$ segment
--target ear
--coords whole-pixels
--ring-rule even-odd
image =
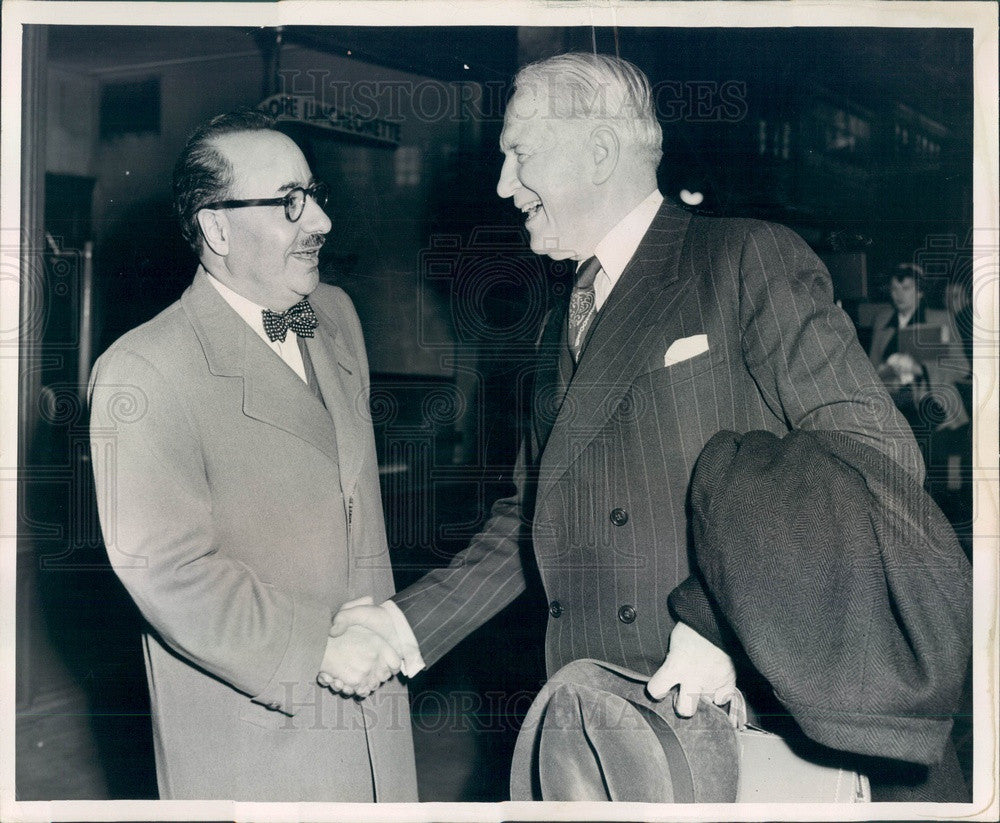
[[[223,256],[228,255],[229,248],[230,228],[227,215],[223,210],[201,209],[196,216],[205,243],[216,255]]]
[[[594,172],[593,181],[595,185],[600,185],[608,180],[617,166],[620,158],[621,148],[619,138],[615,130],[607,126],[599,126],[593,130],[590,136],[589,147],[594,164]]]

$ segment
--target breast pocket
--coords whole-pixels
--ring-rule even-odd
[[[655,385],[660,386],[673,385],[688,381],[711,370],[724,361],[724,351],[710,349],[692,357],[665,367],[661,365],[650,370],[649,375]]]

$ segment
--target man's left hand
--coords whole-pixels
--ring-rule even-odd
[[[746,707],[742,695],[737,688],[735,667],[727,654],[684,623],[677,623],[671,633],[669,651],[664,662],[647,683],[647,693],[654,700],[661,700],[677,685],[678,691],[674,701],[675,712],[682,717],[691,717],[697,710],[699,699],[710,700],[720,706],[729,704],[729,720],[734,727],[743,728],[746,724]]]

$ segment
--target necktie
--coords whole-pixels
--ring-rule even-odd
[[[601,267],[600,261],[595,256],[586,260],[578,269],[576,281],[571,294],[567,328],[569,348],[575,363],[578,363],[587,331],[596,314],[594,282]]]
[[[270,340],[284,342],[288,330],[290,329],[300,337],[313,337],[317,322],[315,314],[307,299],[303,299],[284,312],[274,312],[268,309],[262,310],[264,328]]]

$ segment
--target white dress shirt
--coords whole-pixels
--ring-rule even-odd
[[[210,282],[233,309],[261,338],[304,382],[308,382],[295,333],[289,328],[284,341],[270,340],[263,326],[263,307],[237,293],[206,271]]]
[[[609,231],[597,245],[594,252],[602,267],[598,273],[594,282],[596,311],[600,311],[649,228],[664,199],[660,192],[655,189],[646,198]]]

